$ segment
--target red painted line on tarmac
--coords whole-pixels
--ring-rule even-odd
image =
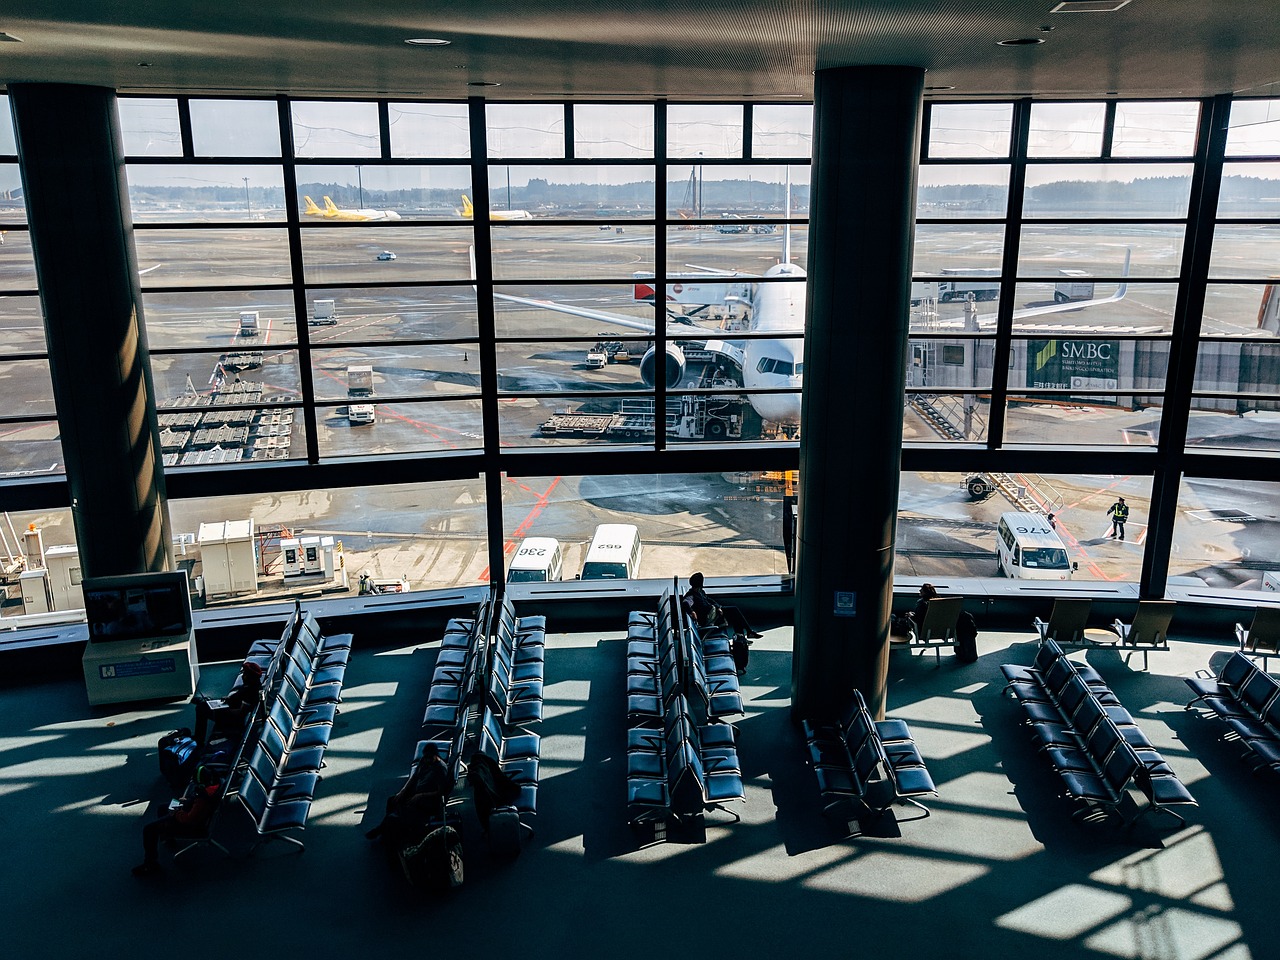
[[[1054,529],[1069,547],[1075,551],[1083,560],[1086,571],[1094,575],[1096,579],[1107,581],[1114,581],[1124,579],[1123,574],[1116,577],[1108,577],[1101,569],[1081,544],[1076,536],[1055,516]],[[1116,480],[1109,486],[1094,492],[1103,493],[1129,478],[1125,477]],[[1022,475],[1017,475],[1019,479],[1030,492],[1033,488]],[[1033,495],[1032,499],[1047,513],[1046,505]],[[1063,510],[1068,506],[1074,507],[1084,500],[1068,505],[1064,505]]]
[[[562,478],[558,476],[553,478],[547,489],[542,493],[537,495],[537,499],[524,519],[512,532],[512,537],[504,541],[503,552],[504,557],[510,554],[515,548],[517,542],[526,536],[533,523],[546,507],[551,494]],[[530,488],[516,480],[508,479],[509,483],[529,492],[533,492]],[[489,580],[490,568],[486,567],[481,573],[479,578],[482,583]]]

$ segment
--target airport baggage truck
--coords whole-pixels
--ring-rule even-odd
[[[260,315],[258,311],[241,311],[239,315],[240,320],[239,333],[239,337],[256,337],[260,331]]]
[[[347,372],[348,398],[361,398],[374,396],[373,369],[371,365],[363,364],[361,365],[348,365]]]
[[[314,325],[332,325],[337,323],[336,299],[331,298],[323,298],[314,301],[312,318],[310,322]]]
[[[1094,298],[1094,284],[1087,271],[1076,269],[1061,268],[1058,272],[1062,279],[1055,284],[1054,300],[1059,303],[1064,303],[1072,301],[1087,301]]]

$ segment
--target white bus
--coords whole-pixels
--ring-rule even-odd
[[[631,524],[602,524],[597,527],[587,552],[580,578],[584,580],[623,579],[636,579],[639,574],[642,546],[637,527]]]
[[[553,538],[531,537],[524,539],[512,559],[506,582],[512,583],[561,581],[563,577],[563,552],[559,541]]]
[[[1069,560],[1066,547],[1047,518],[1042,515],[1018,512],[1009,512],[1001,515],[998,523],[996,549],[998,561],[997,574],[1022,579],[1068,580],[1078,565]]]

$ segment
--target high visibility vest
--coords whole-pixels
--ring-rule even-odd
[[[1127,505],[1118,503],[1113,508],[1115,519],[1122,522],[1126,520],[1129,512],[1129,509]]]

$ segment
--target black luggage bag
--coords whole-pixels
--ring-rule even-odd
[[[960,663],[967,664],[975,662],[978,658],[977,643],[977,632],[976,622],[971,614],[966,611],[962,611],[957,619],[955,631],[955,656]]]
[[[182,792],[192,778],[199,758],[199,746],[188,728],[183,728],[166,735],[159,740],[159,762],[160,772],[175,793]]]
[[[446,892],[460,887],[463,882],[464,872],[461,837],[455,828],[445,825],[431,830],[421,842],[404,847],[399,856],[403,871],[411,886],[436,892]]]

